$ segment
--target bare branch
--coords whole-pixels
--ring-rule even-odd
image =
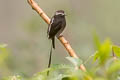
[[[50,24],[50,19],[38,5],[34,0],[28,0],[28,2],[31,6],[42,18],[47,24]],[[63,36],[59,36],[58,38],[60,41],[64,46],[68,52],[71,57],[73,57],[78,58],[78,57],[75,52],[72,48],[68,42]],[[86,69],[82,63],[79,68],[83,71],[86,71]]]

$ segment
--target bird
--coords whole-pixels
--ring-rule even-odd
[[[51,39],[52,40],[52,44],[51,48],[49,61],[48,68],[50,67],[51,61],[52,52],[52,48],[55,49],[55,37],[57,37],[58,38],[61,34],[65,28],[66,26],[66,22],[65,15],[66,17],[64,10],[57,10],[54,14],[50,21],[50,24],[48,25],[47,36],[48,34],[48,39]]]
[[[52,43],[54,50],[55,48],[55,36],[59,37],[59,36],[63,31],[66,25],[66,23],[65,14],[63,10],[58,10],[58,12],[57,10],[52,18],[51,17],[50,24],[48,26],[47,35],[48,33],[48,38],[51,39],[52,39]]]

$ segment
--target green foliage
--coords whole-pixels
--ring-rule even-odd
[[[113,53],[115,53],[117,57],[120,57],[120,47],[115,45],[111,48],[113,48]]]
[[[82,64],[82,60],[77,58],[71,57],[66,57],[66,59],[67,59],[72,63],[74,64],[72,65],[79,66]]]
[[[104,64],[109,57],[110,53],[112,49],[112,45],[110,40],[108,39],[107,39],[103,42],[105,43],[100,44],[100,47],[99,45],[98,49],[95,54],[94,59],[94,60],[99,59],[100,64]]]
[[[114,73],[120,70],[120,60],[115,60],[110,66],[107,71],[109,75],[110,74]]]
[[[23,78],[21,76],[17,75],[15,76],[11,76],[3,78],[2,80],[23,80]],[[24,80],[25,80],[25,79],[24,78]]]
[[[1,66],[6,62],[4,62],[7,58],[9,54],[6,48],[7,45],[6,44],[2,44],[1,46],[0,44],[0,66]]]
[[[99,49],[101,45],[100,42],[99,38],[96,34],[95,32],[93,33],[94,37],[94,44],[96,49]]]
[[[94,55],[94,56],[89,57],[94,59],[93,60],[94,64],[95,62],[98,64],[93,65],[92,68],[90,68],[88,67],[86,72],[81,71],[83,70],[77,69],[74,67],[79,66],[85,63],[86,65],[88,61],[83,62],[81,59],[79,59],[71,57],[66,57],[66,59],[68,59],[72,64],[73,65],[59,64],[55,64],[51,66],[53,67],[44,70],[35,74],[33,74],[35,75],[29,78],[26,78],[19,75],[15,76],[6,77],[1,80],[119,80],[120,76],[120,59],[119,61],[120,53],[120,47],[116,45],[113,45],[111,41],[109,40],[111,39],[107,39],[102,42],[104,43],[101,43],[97,35],[94,35],[94,41],[96,48]],[[0,64],[2,64],[7,56],[5,56],[9,54],[8,53],[6,49],[6,45],[0,45]],[[114,55],[111,58],[111,56],[113,53]],[[49,70],[49,75],[47,75],[47,74]],[[116,54],[116,59],[115,57]]]
[[[4,74],[6,74],[10,72],[8,68],[7,63],[9,56],[10,55],[8,49],[6,47],[8,46],[5,44],[0,44],[0,69],[1,75]],[[1,80],[1,76],[0,78]]]

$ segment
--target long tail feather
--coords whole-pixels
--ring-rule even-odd
[[[52,38],[52,43],[50,53],[49,62],[48,67],[49,69],[51,65],[52,55],[52,48],[56,49],[55,48],[55,37]],[[49,75],[49,71],[48,70],[47,75]]]
[[[51,45],[51,47],[49,59],[48,67],[49,69],[51,65],[52,55],[52,49],[53,45]],[[47,75],[49,75],[49,71],[48,70]]]

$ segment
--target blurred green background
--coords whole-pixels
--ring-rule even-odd
[[[49,51],[51,46],[51,42],[47,37],[47,28],[48,26],[30,6],[27,2],[27,0],[0,0],[0,44],[4,43],[8,45],[7,47],[8,51],[6,56],[5,52],[2,56],[2,52],[0,52],[0,58],[4,58],[0,61],[0,77],[5,76],[17,74],[21,74],[25,76],[30,76],[35,73],[41,71],[47,67],[49,55]],[[120,36],[119,38],[120,30],[120,0],[35,0],[50,18],[53,15],[55,11],[60,9],[64,10],[67,16],[66,17],[67,23],[67,27],[64,32],[64,34],[65,38],[69,41],[72,47],[76,52],[79,57],[85,61],[90,55],[94,53],[93,39],[93,35],[92,32],[95,31],[97,32],[102,40],[107,37],[110,37],[112,41],[116,44],[120,44]],[[56,41],[56,48],[53,54],[52,64],[69,64],[65,57],[69,56],[67,52],[64,48],[62,44],[57,40]],[[93,64],[89,63],[85,66],[89,67]]]

